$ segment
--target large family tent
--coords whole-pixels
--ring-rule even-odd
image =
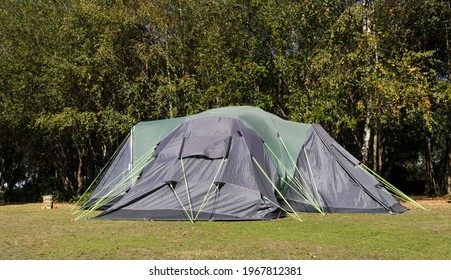
[[[94,210],[105,210],[94,218],[99,219],[164,220],[264,220],[289,215],[298,217],[297,212],[342,213],[401,213],[407,210],[392,195],[413,201],[376,174],[367,168],[341,146],[318,124],[304,124],[288,121],[255,107],[242,106],[213,109],[198,114],[172,119],[140,122],[136,124],[111,162],[85,204],[80,208],[86,210],[79,218]]]

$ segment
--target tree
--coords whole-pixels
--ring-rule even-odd
[[[402,170],[407,174],[400,183],[427,181],[427,192],[432,195],[445,193],[451,184],[450,95],[450,2],[442,0],[362,1],[217,0],[108,1],[84,0],[20,1],[6,0],[0,4],[0,177],[0,192],[3,197],[36,193],[32,198],[51,190],[67,200],[83,192],[128,132],[133,123],[143,120],[170,118],[199,112],[210,108],[234,105],[254,105],[294,121],[320,123],[341,143],[364,162],[390,179],[398,179],[393,174]]]

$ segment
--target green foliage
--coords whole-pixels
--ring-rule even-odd
[[[448,175],[444,170],[447,161],[446,144],[449,140],[450,121],[449,44],[449,17],[451,9],[444,1],[364,1],[306,0],[299,1],[219,0],[105,1],[81,0],[21,1],[5,0],[0,4],[0,144],[0,188],[6,193],[22,186],[45,185],[40,178],[52,180],[61,197],[70,198],[83,192],[128,132],[132,124],[142,120],[170,118],[198,112],[215,107],[235,105],[254,105],[294,121],[319,123],[358,157],[363,145],[364,126],[367,121],[377,148],[369,147],[384,158],[380,168],[387,176],[402,165],[416,166],[425,155],[424,143],[433,141],[432,161],[437,162],[437,179],[443,183]],[[401,135],[409,141],[404,144],[398,139]],[[37,197],[43,193],[33,186]],[[422,165],[414,173],[419,176]],[[368,159],[377,165],[375,157]]]

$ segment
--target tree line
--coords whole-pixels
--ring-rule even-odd
[[[406,192],[412,194],[443,195],[451,192],[451,3],[444,0],[362,0],[358,1],[336,0],[158,0],[3,0],[0,4],[0,202],[37,201],[45,193],[55,193],[60,200],[70,200],[82,194],[113,154],[135,122],[176,117],[224,106],[252,105],[276,114],[288,120],[320,124],[351,153]]]

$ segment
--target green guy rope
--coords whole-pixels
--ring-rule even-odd
[[[80,201],[86,197],[88,192],[90,191],[94,184],[101,175],[103,175],[104,170],[107,168],[119,152],[124,145],[126,141],[129,137],[130,133],[124,139],[119,146],[115,151],[108,161],[102,168],[95,178],[91,183],[84,193],[82,195],[77,201],[73,207],[72,207],[71,211],[73,211],[76,206],[79,205]]]
[[[303,197],[319,212],[323,214],[325,214],[324,212],[318,204],[310,193],[310,190],[302,185],[297,178],[292,176],[288,173],[288,169],[286,167],[282,162],[275,154],[269,146],[265,143],[264,144],[265,146],[278,161],[288,175],[289,180],[293,182],[296,186],[295,188],[291,183],[287,181],[281,176],[282,180],[287,184],[287,186],[293,190],[299,195]],[[304,182],[306,182],[299,170],[296,167],[296,170],[299,174],[301,178]],[[297,188],[301,193],[302,191],[302,194],[297,191]]]
[[[209,194],[212,188],[215,184],[216,179],[222,169],[222,167],[227,158],[223,157],[216,173],[211,184],[210,185],[206,194],[203,200],[196,216],[194,219],[195,220],[196,220],[198,216],[206,205],[212,196],[211,194],[209,198],[208,195],[209,197]],[[216,190],[218,187],[215,188],[215,189]]]
[[[288,179],[293,182],[298,186],[296,187],[292,186],[290,182],[283,178],[282,179],[290,188],[300,196],[307,200],[310,204],[313,207],[320,213],[324,215],[326,214],[324,212],[323,214],[321,207],[318,205],[316,203],[312,197],[311,197],[310,193],[305,190],[296,178],[292,177]]]
[[[421,209],[428,211],[428,209],[423,206],[405,194],[397,188],[382,177],[378,174],[362,163],[361,162],[358,166],[358,167],[376,177],[379,182],[380,182],[399,197],[400,198],[405,201],[410,203]]]
[[[152,147],[152,148],[136,161],[135,165],[136,165],[133,171],[129,171],[125,170],[107,185],[103,187],[105,188],[109,186],[109,185],[126,172],[128,172],[121,181],[117,184],[99,199],[88,209],[83,213],[78,216],[75,220],[78,220],[84,217],[120,196],[126,189],[132,185],[137,181],[138,177],[137,175],[141,172],[142,168],[154,160],[152,158],[156,146]],[[72,214],[76,214],[79,210],[78,210]]]
[[[107,193],[102,196],[91,208],[95,208],[97,209],[102,206],[111,201],[110,200],[103,204],[108,196],[113,195],[113,199],[120,195],[125,189],[136,181],[135,177],[146,164],[148,164],[148,160],[153,156],[153,151],[151,148],[147,153],[142,156],[136,163],[137,168],[132,171],[125,170],[122,172],[108,184],[103,188],[105,189],[111,185],[111,183],[128,172],[121,181],[117,184]]]
[[[262,196],[263,198],[264,199],[272,204],[278,208],[279,208],[287,214],[291,216],[297,220],[301,222],[303,222],[302,218],[301,220],[297,215],[295,215],[286,209],[285,209],[279,205],[278,205],[272,201],[268,198],[264,196]]]
[[[186,209],[183,204],[176,192],[175,189],[172,185],[173,184],[168,184],[173,192],[182,208],[187,216],[191,222],[192,223],[194,223],[193,218],[191,217]]]
[[[290,175],[286,176],[297,186],[295,187],[289,183],[291,182],[289,182],[284,179],[282,179],[287,185],[289,187],[293,190],[299,195],[303,197],[320,213],[324,215],[325,214],[310,192],[310,189],[306,188],[301,184],[297,178]],[[265,142],[265,145],[275,158],[279,161],[280,165],[284,168],[285,172],[288,174],[288,170],[284,164],[282,162],[275,154],[267,144]],[[302,174],[301,174],[299,169],[295,165],[295,170],[300,176],[303,181],[306,182],[305,178],[303,178]],[[292,156],[288,153],[287,149],[285,149],[288,155],[291,157]],[[303,193],[302,194],[297,191],[296,189]],[[294,162],[292,158],[292,162]]]
[[[193,211],[192,202],[189,189],[186,173],[184,165],[183,159],[181,156],[180,160],[182,168],[182,170],[184,178],[187,195],[189,206],[190,208],[191,218],[190,217],[191,221],[194,217]]]
[[[290,209],[298,219],[299,221],[303,221],[302,220],[297,214],[292,207],[288,202],[286,199],[271,180],[269,177],[258,162],[252,155],[251,157],[254,162],[258,167],[265,177],[267,179],[274,189],[284,201],[289,207]]]
[[[288,150],[281,136],[279,134],[278,137],[282,144],[294,167],[296,172],[298,172],[298,173],[300,177],[306,184],[307,186],[307,182],[306,180],[302,175],[294,160]],[[316,201],[313,195],[311,197],[314,202],[314,204],[318,206],[320,205],[319,201]],[[323,210],[318,212],[324,214],[324,212]],[[316,206],[315,208],[317,209]],[[320,209],[322,209],[321,207]],[[310,200],[309,201],[310,203]],[[313,207],[313,204],[312,205]]]

